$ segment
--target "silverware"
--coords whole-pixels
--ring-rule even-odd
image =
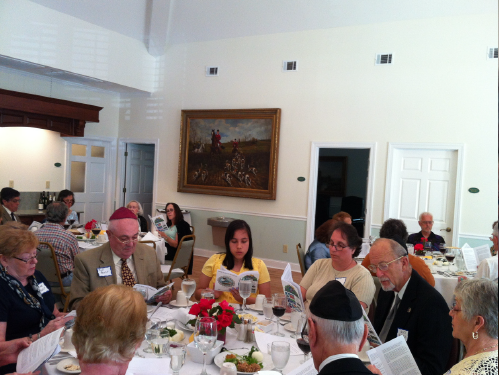
[[[148,321],[151,320],[151,319],[154,314],[159,308],[162,304],[162,302],[159,302],[156,307],[152,312],[148,319]]]

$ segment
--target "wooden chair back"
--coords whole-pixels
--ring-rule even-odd
[[[193,256],[193,252],[195,243],[196,236],[194,234],[183,236],[177,248],[176,253],[169,270],[168,274],[165,279],[167,281],[179,277],[183,279],[187,277],[188,268],[190,263]],[[184,272],[180,273],[175,273],[173,269],[180,269]]]
[[[304,253],[300,243],[299,242],[296,246],[298,259],[299,261],[302,277],[304,276],[306,271],[305,272],[304,257]]]
[[[148,241],[139,241],[139,243],[150,245],[153,245],[151,246],[155,249],[153,250],[156,250],[156,242],[155,242],[151,240],[146,240]]]

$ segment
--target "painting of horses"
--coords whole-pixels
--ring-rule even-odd
[[[182,110],[181,137],[179,167],[178,191],[182,192],[276,200],[276,192],[280,115],[280,109],[240,109],[236,110]]]

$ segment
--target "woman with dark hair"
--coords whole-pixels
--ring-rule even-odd
[[[199,280],[198,288],[195,295],[198,300],[201,298],[201,293],[205,291],[210,291],[214,293],[215,297],[218,302],[225,300],[230,303],[242,303],[243,299],[239,294],[238,289],[234,288],[229,292],[214,291],[213,289],[217,272],[222,266],[226,269],[237,275],[247,271],[258,271],[259,274],[257,291],[250,296],[247,300],[247,304],[254,304],[257,294],[263,294],[267,297],[271,297],[270,277],[266,266],[262,260],[253,257],[252,237],[249,225],[244,220],[234,220],[229,225],[226,232],[225,239],[226,252],[214,255],[208,259],[203,267]]]
[[[303,278],[300,284],[303,297],[307,305],[321,288],[328,282],[332,280],[339,280],[345,287],[353,292],[363,307],[367,309],[372,301],[375,293],[375,285],[372,277],[367,269],[358,264],[354,258],[361,252],[362,239],[358,236],[356,228],[343,222],[338,222],[331,230],[328,237],[329,239],[328,243],[331,259],[319,259],[313,264]]]
[[[69,224],[69,220],[74,220],[73,224],[79,224],[78,217],[77,213],[71,209],[75,202],[74,193],[69,190],[65,189],[61,191],[60,192],[57,199],[57,200],[61,202],[64,202],[68,208],[69,212],[68,216],[67,216],[65,224]]]
[[[172,261],[174,258],[180,241],[184,236],[192,234],[189,224],[184,220],[183,215],[178,205],[170,202],[166,204],[165,208],[167,219],[167,224],[169,228],[164,232],[158,232],[158,235],[165,239],[167,250],[166,260]],[[192,274],[192,259],[189,269],[189,274]]]

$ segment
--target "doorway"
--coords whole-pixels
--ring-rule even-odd
[[[315,229],[338,212],[343,211],[347,212],[352,216],[353,224],[362,238],[370,235],[371,227],[372,196],[374,176],[375,154],[376,143],[312,143],[311,172],[309,183],[309,203],[307,219],[307,245],[313,241]]]

